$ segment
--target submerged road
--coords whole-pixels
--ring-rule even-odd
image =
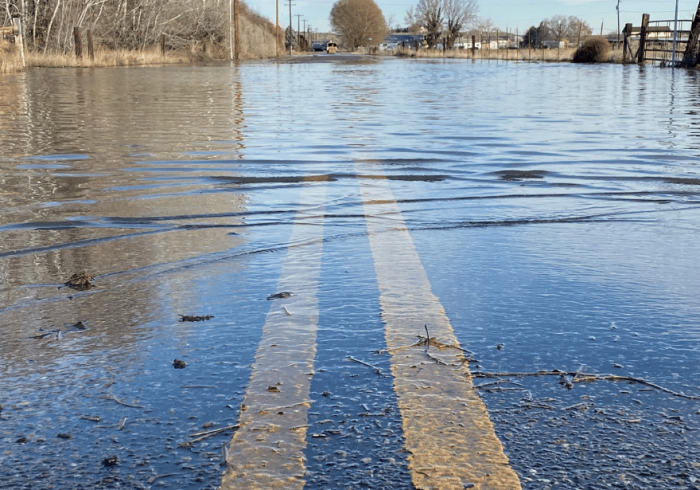
[[[360,186],[380,295],[381,313],[386,330],[386,351],[391,355],[391,374],[400,412],[411,478],[416,488],[444,488],[521,489],[516,473],[510,467],[484,405],[472,385],[468,364],[443,308],[431,291],[429,282],[386,180],[380,178]],[[268,316],[242,407],[239,424],[227,455],[228,468],[224,475],[221,489],[252,488],[304,488],[306,469],[304,459],[308,423],[307,412],[311,405],[309,386],[313,374],[318,316],[317,284],[321,263],[325,185],[303,186],[301,197],[304,206],[298,211],[278,287],[279,292],[295,291],[293,297],[275,300]],[[425,342],[415,342],[424,330]],[[358,164],[358,174],[366,170]]]
[[[694,73],[638,67],[333,57],[315,62],[220,64],[129,69],[39,70],[0,79],[0,124],[0,489],[112,488],[235,489],[241,488],[346,489],[700,489],[700,239],[700,182],[697,161],[700,98]],[[64,283],[84,269],[94,278],[88,290],[74,290]]]

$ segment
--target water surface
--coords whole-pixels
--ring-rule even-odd
[[[302,208],[313,218],[308,189],[327,186],[323,217],[323,256],[318,289],[319,319],[306,454],[307,488],[351,487],[412,488],[391,379],[345,359],[353,355],[389,372],[388,357],[373,353],[386,345],[360,187],[386,177],[423,265],[461,345],[477,355],[471,371],[522,372],[557,369],[643,378],[673,391],[698,397],[700,256],[699,94],[697,73],[648,67],[426,60],[368,59],[359,61],[300,64],[256,63],[113,69],[41,69],[0,78],[0,432],[0,488],[126,487],[213,488],[220,483],[223,435],[188,449],[177,445],[209,421],[220,427],[236,423],[270,304],[289,247],[296,214]],[[631,488],[695,488],[700,460],[697,432],[700,403],[639,385],[613,382],[578,383],[569,391],[554,378],[508,378],[515,382],[480,390],[504,449],[525,488],[601,488],[609,484]],[[96,288],[80,293],[62,286],[72,273],[86,269],[95,277]],[[330,420],[355,430],[352,438],[310,438]],[[179,314],[214,315],[208,322],[181,323]],[[356,414],[386,409],[387,417],[375,422]],[[121,459],[117,468],[101,465],[112,454]],[[187,360],[187,369],[173,370],[174,358]],[[61,336],[32,337],[60,328]],[[89,329],[74,330],[79,320]]]

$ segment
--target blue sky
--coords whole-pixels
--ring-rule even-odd
[[[537,1],[517,0],[481,0],[480,5],[480,16],[491,20],[494,25],[501,29],[518,29],[522,32],[532,25],[537,25],[541,20],[556,15],[573,15],[581,18],[590,24],[595,33],[599,33],[602,21],[604,34],[617,29],[617,0],[541,0]],[[620,0],[620,23],[622,29],[625,23],[640,24],[642,13],[649,13],[652,20],[673,20],[676,0]],[[298,0],[293,2],[292,15],[302,14],[302,29],[304,18],[311,25],[321,31],[330,30],[328,18],[334,0]],[[393,13],[395,23],[403,24],[406,10],[418,1],[384,0],[375,0],[387,18]],[[275,0],[248,0],[249,5],[274,22],[275,14]],[[679,0],[679,19],[691,19],[698,6],[698,0]],[[280,25],[286,27],[289,22],[289,10],[286,0],[279,0],[280,16]],[[297,16],[292,20],[296,30]]]

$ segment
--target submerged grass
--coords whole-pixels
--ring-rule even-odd
[[[100,49],[95,50],[94,59],[90,59],[85,53],[80,59],[71,53],[45,53],[38,51],[31,51],[25,52],[25,58],[26,68],[41,67],[113,67],[186,63],[219,59],[227,59],[227,55],[216,49],[210,49],[206,52],[190,50],[168,51],[163,56],[158,48],[148,49],[143,51]],[[2,50],[0,58],[0,73],[10,73],[23,71],[21,56],[18,50]]]

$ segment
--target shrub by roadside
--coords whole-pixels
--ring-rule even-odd
[[[602,37],[595,37],[587,40],[575,51],[573,58],[573,63],[607,63],[610,59],[611,46],[608,41]]]

